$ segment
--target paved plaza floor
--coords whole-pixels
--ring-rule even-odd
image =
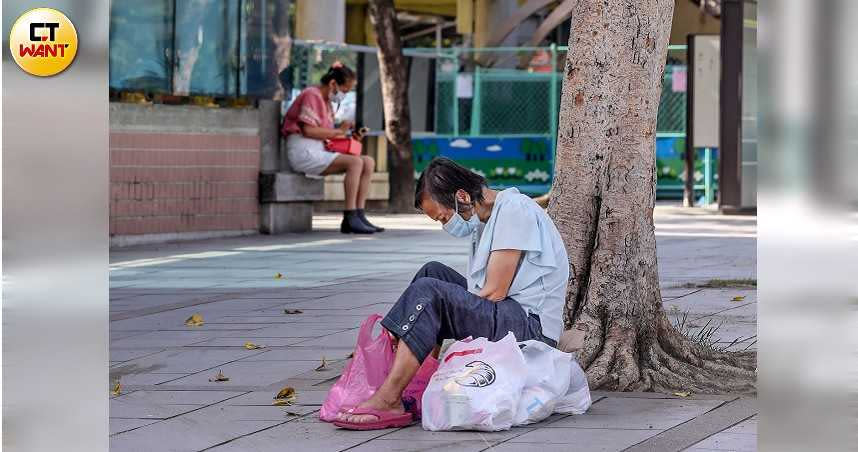
[[[665,394],[593,392],[593,406],[586,415],[555,415],[540,423],[497,433],[423,431],[420,426],[369,432],[344,431],[318,420],[318,409],[353,348],[359,323],[370,314],[386,312],[425,261],[437,260],[463,272],[466,265],[466,242],[446,235],[437,224],[419,215],[372,216],[387,232],[370,236],[341,235],[337,215],[316,215],[313,233],[277,236],[256,236],[115,249],[111,251],[110,292],[110,376],[121,383],[120,395],[110,398],[110,445],[112,451],[342,451],[493,450],[522,451],[717,450],[756,451],[756,408],[754,398],[694,395],[684,398]],[[655,212],[662,290],[665,306],[674,319],[686,318],[690,333],[719,324],[713,338],[725,347],[738,338],[732,349],[754,348],[756,329],[756,290],[713,285],[707,282],[756,278],[756,217],[724,217],[702,209],[684,209],[660,205]],[[296,388],[298,400],[291,406],[272,406],[272,398],[284,385]],[[184,321],[195,313],[203,317],[201,326],[186,326]],[[220,371],[229,381],[211,381]],[[262,348],[247,349],[248,341]],[[327,368],[316,371],[324,358]]]

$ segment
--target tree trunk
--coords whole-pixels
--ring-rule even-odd
[[[396,19],[396,14],[392,0],[369,0],[369,14],[376,31],[379,50],[378,54],[380,78],[382,90],[385,121],[385,135],[391,146],[389,175],[390,193],[389,203],[391,212],[413,212],[415,182],[411,140],[411,129],[409,112],[407,66],[402,50],[402,46]]]
[[[691,341],[672,326],[661,305],[653,219],[655,199],[655,139],[656,119],[675,0],[580,0],[573,15],[560,111],[554,181],[548,210],[565,240],[570,260],[570,279],[565,312],[566,327],[587,331],[579,357],[592,387],[614,390],[688,390],[696,392],[749,392],[754,390],[756,354],[719,352]]]

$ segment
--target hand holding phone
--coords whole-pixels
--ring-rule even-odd
[[[360,128],[354,131],[352,135],[353,138],[357,140],[361,140],[369,131],[370,130],[366,127],[360,127]]]

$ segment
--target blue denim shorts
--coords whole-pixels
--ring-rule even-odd
[[[556,348],[556,341],[543,336],[538,315],[527,313],[518,302],[511,298],[496,302],[478,296],[468,291],[466,278],[449,267],[437,262],[429,262],[417,273],[410,285],[382,321],[382,325],[396,337],[405,342],[421,363],[444,339],[460,340],[469,337],[484,337],[496,342],[512,331],[518,341],[536,339]]]

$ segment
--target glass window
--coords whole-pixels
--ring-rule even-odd
[[[176,8],[175,46],[177,59],[173,82],[173,92],[177,95],[207,95],[236,96],[238,91],[237,80],[237,71],[240,59],[238,53],[239,2],[224,0],[185,0],[177,3]]]
[[[151,0],[143,2],[135,0],[112,0],[111,7],[109,62],[109,81],[111,89],[163,93],[169,93],[171,88],[172,66],[171,56],[173,23],[173,0]]]
[[[289,85],[288,74],[289,57],[291,41],[290,36],[290,22],[294,9],[294,3],[274,0],[243,0],[242,21],[240,32],[240,40],[242,60],[240,75],[241,81],[241,94],[255,97],[283,99],[287,97],[280,84],[282,79],[284,87]]]

